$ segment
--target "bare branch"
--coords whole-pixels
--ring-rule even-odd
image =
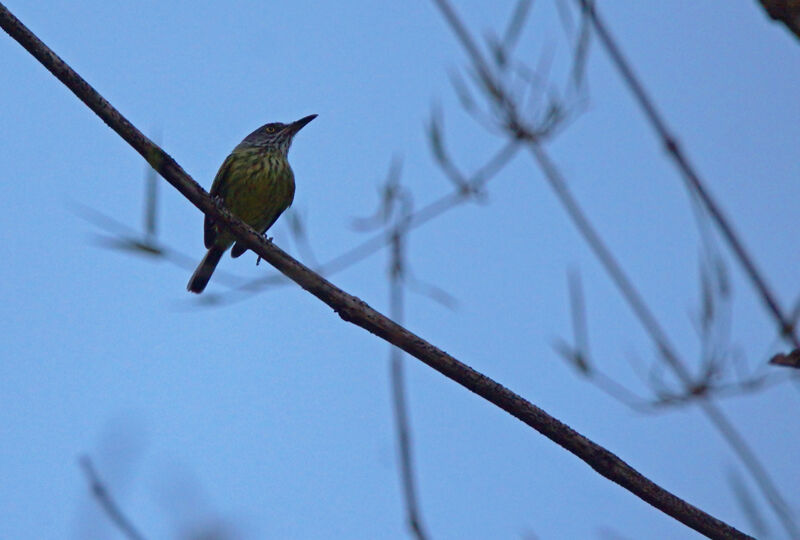
[[[517,43],[533,3],[532,0],[518,0],[517,5],[512,13],[503,37],[502,46],[506,57],[510,56],[512,50]]]
[[[145,198],[144,205],[145,209],[144,224],[145,238],[155,243],[157,234],[157,218],[158,196],[158,172],[153,168],[148,166],[145,183]]]
[[[796,0],[758,0],[769,16],[774,20],[781,22],[798,38],[800,38],[800,1]]]
[[[113,218],[93,208],[78,202],[70,202],[69,206],[75,214],[110,235],[98,235],[98,243],[105,248],[145,255],[159,260],[163,259],[168,261],[180,268],[190,271],[196,266],[196,258],[179,251],[157,243],[155,239],[141,234]],[[247,278],[237,276],[219,269],[215,274],[215,280],[232,286],[239,284]]]
[[[311,246],[303,217],[299,211],[293,207],[287,210],[287,221],[292,237],[299,252],[304,260],[308,261],[313,266],[318,266],[317,258]]]
[[[736,469],[731,468],[728,472],[728,481],[743,512],[747,517],[757,534],[762,537],[770,537],[770,531],[766,519],[762,514],[749,488],[742,477]]]
[[[428,536],[423,525],[419,508],[419,499],[416,486],[416,477],[412,452],[410,419],[408,411],[403,352],[393,345],[390,350],[391,382],[393,405],[400,458],[400,472],[406,509],[408,525],[417,540],[426,540]],[[392,246],[389,265],[390,289],[390,314],[393,320],[402,323],[404,312],[404,286],[406,275],[405,250],[407,214],[401,214],[396,217],[396,223],[392,237]]]
[[[775,355],[770,359],[769,363],[774,365],[785,366],[797,369],[800,369],[800,349],[796,349],[787,354],[780,353]]]

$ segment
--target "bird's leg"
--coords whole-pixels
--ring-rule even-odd
[[[266,242],[271,243],[272,243],[273,239],[273,237],[267,235],[265,230],[265,232],[263,234]],[[257,258],[256,266],[257,265],[258,266],[260,262],[262,259],[263,258],[259,255]]]

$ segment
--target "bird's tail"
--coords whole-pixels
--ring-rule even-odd
[[[215,247],[209,249],[207,253],[196,269],[187,286],[188,291],[199,294],[204,290],[208,282],[226,249]]]

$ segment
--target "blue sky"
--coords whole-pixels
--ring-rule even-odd
[[[145,164],[136,153],[4,33],[0,42],[0,164],[6,204],[0,218],[5,257],[0,269],[0,317],[4,322],[0,386],[0,538],[115,538],[115,532],[96,508],[76,460],[88,453],[124,510],[148,538],[179,538],[187,529],[221,522],[241,538],[407,538],[397,470],[386,343],[340,320],[331,310],[292,284],[236,303],[210,309],[184,291],[192,268],[101,247],[97,229],[74,212],[85,204],[134,228],[141,227]],[[326,261],[364,240],[351,220],[374,212],[379,186],[393,158],[402,159],[402,179],[419,207],[452,189],[431,154],[425,130],[434,103],[442,110],[447,146],[465,171],[479,166],[503,143],[463,113],[448,81],[467,61],[432,2],[51,2],[46,5],[11,0],[7,7],[206,188],[230,149],[260,124],[320,114],[297,136],[290,155],[298,185],[294,208],[304,219],[316,258]],[[552,349],[555,338],[571,336],[566,271],[579,269],[585,289],[593,360],[613,379],[646,395],[654,348],[551,194],[530,157],[521,153],[491,182],[485,203],[463,205],[411,234],[407,251],[414,275],[459,299],[454,310],[409,292],[405,316],[409,328],[614,452],[660,485],[742,530],[754,532],[727,481],[733,470],[754,490],[738,459],[695,406],[649,415],[637,414],[577,376]],[[787,309],[798,297],[795,203],[799,196],[800,42],[768,20],[755,2],[716,4],[678,1],[602,4],[602,12],[657,103]],[[625,537],[690,538],[694,533],[600,476],[560,447],[412,358],[406,363],[420,502],[432,538],[587,538],[615,532]],[[589,100],[582,114],[548,146],[573,190],[689,364],[696,367],[700,346],[693,324],[698,311],[700,238],[682,182],[601,49],[593,41],[588,66]],[[787,383],[718,403],[752,447],[796,512],[800,469],[794,456],[800,431],[796,421],[797,387]],[[758,372],[778,346],[774,324],[723,246],[732,282],[731,344],[748,372]],[[553,54],[552,79],[560,85],[567,73],[570,48],[552,2],[536,2],[516,52],[530,66]],[[202,255],[202,215],[165,182],[159,184],[159,241],[199,261]],[[331,278],[334,283],[385,312],[389,308],[386,249]],[[503,29],[514,4],[462,1],[456,7],[477,35]],[[220,271],[255,278],[273,270],[250,255],[221,263]],[[284,218],[271,231],[277,244],[300,256]],[[774,515],[758,498],[772,538],[786,538]],[[207,293],[225,295],[226,285],[213,279]]]

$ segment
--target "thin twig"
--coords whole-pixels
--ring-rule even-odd
[[[132,523],[123,513],[108,492],[108,490],[100,479],[89,457],[87,456],[81,456],[79,462],[86,476],[91,491],[94,497],[102,509],[112,522],[123,535],[130,540],[144,540],[144,538],[137,530]]]
[[[410,420],[408,411],[403,352],[398,348],[393,346],[390,350],[391,382],[392,395],[400,458],[400,471],[409,528],[418,540],[426,540],[428,536],[422,522],[415,477],[415,470],[412,451]],[[406,216],[401,216],[392,238],[390,264],[390,317],[399,324],[403,324],[404,304],[404,245],[406,232],[402,223]]]
[[[157,238],[157,219],[158,197],[158,172],[153,168],[148,166],[147,169],[145,183],[145,199],[144,204],[145,210],[144,223],[145,239],[155,242]]]
[[[68,205],[75,214],[86,221],[107,232],[110,236],[98,235],[98,241],[102,247],[141,254],[165,260],[180,268],[190,271],[197,265],[196,258],[157,242],[153,235],[142,234],[119,221],[91,207],[81,203],[70,201]],[[215,280],[228,284],[232,287],[248,278],[237,276],[219,269],[215,274]]]
[[[516,44],[520,36],[526,20],[532,6],[532,0],[519,0],[509,20],[507,27],[504,33],[502,44],[502,48],[508,55]]]
[[[654,483],[611,452],[580,434],[515,393],[463,363],[384,316],[359,299],[338,288],[294,259],[232,214],[211,197],[167,154],[148,139],[0,3],[0,26],[36,58],[106,123],[157,169],[162,176],[200,210],[230,230],[237,240],[336,311],[343,320],[357,325],[397,346],[434,369],[514,416],[583,460],[600,474],[627,489],[645,501],[700,533],[713,538],[751,538],[740,531],[695,507]],[[152,159],[154,152],[159,159]]]

